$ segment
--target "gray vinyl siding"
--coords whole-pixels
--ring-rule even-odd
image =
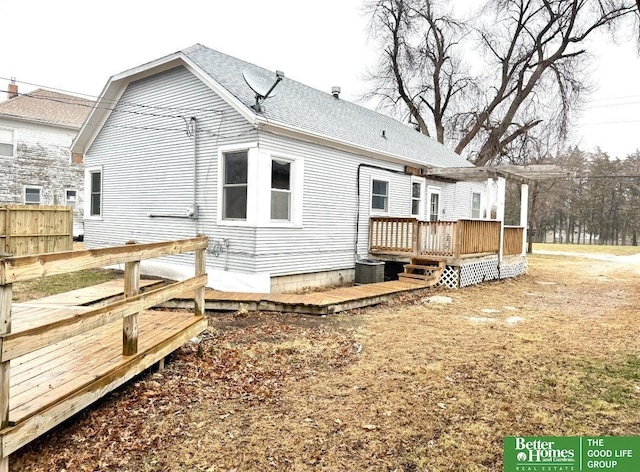
[[[453,221],[461,219],[470,219],[472,215],[472,193],[477,192],[483,194],[485,189],[485,182],[457,182],[456,184],[448,184],[446,195],[443,190],[444,215],[443,220],[449,220]],[[484,194],[481,198],[485,198]]]
[[[356,208],[357,196],[356,187],[358,165],[362,163],[402,171],[405,166],[366,158],[338,150],[306,142],[265,133],[260,133],[260,147],[269,151],[298,156],[304,159],[303,208],[303,224],[301,228],[259,227],[256,234],[256,270],[269,272],[274,276],[350,268],[355,266]],[[358,254],[365,255],[368,249],[368,227],[371,203],[371,178],[389,181],[388,216],[407,216],[410,212],[410,177],[362,166],[360,176],[360,208],[358,244]]]
[[[183,66],[129,84],[114,111],[86,154],[85,163],[87,167],[103,166],[102,220],[85,219],[85,240],[87,247],[98,247],[122,244],[129,240],[148,242],[192,237],[200,233],[206,234],[213,240],[228,238],[232,241],[227,262],[229,270],[253,272],[253,255],[255,251],[255,228],[216,227],[217,210],[218,146],[256,141],[256,130],[244,118]],[[199,129],[197,155],[197,182],[200,217],[197,221],[191,219],[164,217],[149,217],[150,213],[184,214],[193,201],[193,140],[186,134],[186,124],[182,117],[196,116]],[[210,267],[224,266],[224,262],[212,255],[207,262]],[[192,256],[176,256],[170,260],[187,262]]]

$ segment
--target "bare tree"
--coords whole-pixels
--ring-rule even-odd
[[[378,69],[374,75],[374,93],[393,106],[405,105],[411,120],[422,133],[431,135],[430,125],[436,130],[436,137],[441,143],[450,138],[457,154],[465,153],[478,165],[487,164],[503,156],[542,121],[550,122],[560,135],[566,134],[572,113],[580,103],[588,84],[585,66],[588,60],[586,40],[593,32],[605,28],[614,28],[620,19],[637,10],[633,0],[489,0],[473,19],[456,18],[436,0],[372,0],[367,4],[371,17],[372,32],[384,45]],[[464,56],[482,72],[473,74],[462,65]],[[479,51],[475,56],[469,51]]]

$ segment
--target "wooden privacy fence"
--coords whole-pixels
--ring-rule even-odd
[[[474,220],[440,221],[436,222],[420,221],[415,218],[403,218],[375,217],[370,219],[370,229],[369,248],[372,253],[381,253],[403,255],[426,255],[444,257],[456,259],[465,256],[488,254],[498,254],[500,245],[500,222],[493,220]],[[505,227],[503,239],[504,255],[516,255],[522,252],[523,227]]]
[[[73,247],[73,209],[69,206],[8,205],[1,205],[0,210],[0,255],[22,256],[26,255],[64,251],[70,251]]]
[[[207,279],[205,267],[205,251],[208,241],[205,236],[191,239],[145,244],[129,243],[124,246],[90,250],[84,250],[5,258],[0,259],[0,472],[8,470],[8,456],[38,436],[110,391],[112,386],[121,384],[111,378],[114,374],[107,375],[103,385],[84,391],[80,387],[63,399],[42,401],[41,413],[21,419],[20,422],[10,422],[10,378],[11,362],[21,357],[19,364],[25,359],[35,356],[36,351],[84,334],[99,327],[122,320],[122,355],[137,362],[135,368],[149,361],[146,349],[142,355],[134,356],[138,350],[138,313],[176,297],[182,297],[189,293],[193,294],[195,316],[203,319],[198,322],[206,324],[204,317],[204,289]],[[125,263],[125,276],[124,299],[97,307],[83,307],[74,311],[67,307],[62,307],[54,319],[49,318],[39,324],[34,321],[25,324],[21,330],[12,331],[12,284],[42,277],[107,266]],[[186,280],[140,293],[140,260],[195,251],[195,276]],[[35,306],[42,311],[52,310],[51,306]],[[72,355],[79,356],[83,353],[74,351]],[[134,368],[128,368],[127,376]],[[93,380],[92,375],[83,374]]]

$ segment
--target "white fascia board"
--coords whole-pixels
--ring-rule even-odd
[[[129,83],[181,66],[185,67],[250,122],[256,125],[256,115],[231,93],[212,78],[182,53],[179,52],[128,70],[113,76],[109,80],[90,114],[80,130],[71,147],[72,152],[86,153],[111,114],[111,110],[120,99]]]
[[[435,165],[393,154],[384,152],[365,146],[359,145],[318,133],[313,132],[272,120],[267,120],[258,116],[257,118],[262,130],[289,137],[313,143],[330,147],[352,153],[399,164],[435,168],[441,168],[441,166]]]
[[[179,53],[175,53],[165,57],[128,70],[113,76],[108,81],[89,115],[85,121],[71,147],[71,152],[84,154],[88,150],[109,117],[113,108],[120,99],[126,88],[129,83],[173,68],[182,64]]]

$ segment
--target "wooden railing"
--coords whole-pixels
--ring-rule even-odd
[[[369,248],[374,251],[409,253],[413,253],[415,249],[414,235],[417,235],[416,228],[418,221],[414,218],[393,218],[382,217],[378,218],[371,218],[369,232]]]
[[[503,255],[518,255],[523,253],[523,245],[524,227],[506,226],[504,227],[503,246]]]
[[[457,244],[457,237],[456,222],[443,221],[433,222],[420,221],[417,223],[418,229],[418,237],[416,253],[420,255],[432,255],[454,257]]]
[[[459,248],[456,252],[457,256],[491,253],[498,253],[500,237],[500,222],[491,220],[458,220],[457,223],[459,239]]]
[[[205,271],[205,251],[208,241],[205,236],[191,239],[145,244],[132,243],[122,246],[101,249],[72,251],[18,257],[0,258],[0,431],[9,426],[9,385],[10,361],[45,347],[86,332],[97,327],[119,320],[123,320],[123,355],[130,356],[137,352],[138,337],[137,314],[141,311],[190,292],[194,293],[195,316],[204,316],[204,289],[207,279]],[[42,277],[73,272],[85,269],[96,268],[125,262],[125,299],[44,325],[16,332],[11,332],[12,284]],[[195,251],[195,277],[140,294],[139,288],[139,265],[141,260],[183,253]],[[7,465],[9,451],[0,449],[0,471]]]
[[[500,245],[500,222],[492,220],[467,220],[431,222],[419,221],[414,218],[399,218],[373,217],[370,221],[370,249],[371,253],[430,255],[458,259],[463,256],[486,254],[498,254]],[[515,227],[506,227],[504,239],[505,255],[519,254],[521,250],[523,229]],[[519,236],[520,242],[516,242]]]

